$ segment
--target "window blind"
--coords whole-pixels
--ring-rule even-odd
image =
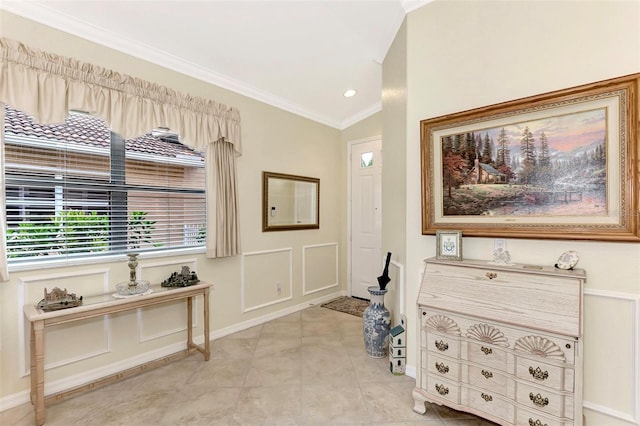
[[[8,258],[10,262],[32,260],[36,257],[64,257],[97,256],[115,253],[152,251],[205,245],[206,228],[204,155],[179,143],[177,137],[163,138],[149,134],[133,139],[125,140],[108,129],[101,119],[72,111],[62,125],[39,125],[24,113],[7,107],[5,111],[5,172]]]

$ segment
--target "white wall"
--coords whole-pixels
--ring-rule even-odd
[[[200,253],[156,258],[141,255],[139,262],[145,278],[157,283],[185,263],[196,270],[201,279],[215,283],[211,296],[211,333],[214,338],[332,297],[345,291],[343,234],[344,186],[345,153],[340,131],[175,72],[0,10],[1,35],[54,54],[67,56],[170,87],[177,91],[217,101],[237,108],[241,113],[243,154],[238,160],[238,169],[242,256],[212,260]],[[186,339],[184,306],[175,305],[156,309],[146,309],[139,315],[134,312],[59,328],[46,333],[47,392],[65,389],[91,377],[96,378],[116,368],[131,366],[179,349]],[[80,295],[113,290],[117,282],[127,281],[128,273],[125,256],[117,260],[74,266],[10,272],[11,280],[0,285],[0,410],[28,401],[28,339],[22,318],[22,304],[38,302],[42,297],[42,288],[58,285]],[[261,182],[263,170],[320,178],[320,229],[262,233],[261,211],[262,205]],[[201,324],[196,321],[195,336],[202,332]]]
[[[485,1],[436,1],[410,13],[406,23],[406,46],[406,64],[396,64],[407,69],[406,140],[398,140],[401,130],[390,133],[383,129],[385,150],[406,143],[406,171],[398,164],[382,170],[386,180],[391,173],[406,179],[406,230],[406,250],[407,314],[409,321],[409,347],[408,370],[416,369],[415,305],[423,259],[435,255],[435,237],[421,235],[420,146],[419,122],[424,119],[619,76],[640,72],[640,1]],[[584,402],[588,425],[626,425],[640,422],[639,368],[640,346],[640,244],[619,243],[508,239],[506,243],[515,263],[550,265],[566,250],[577,250],[581,257],[579,266],[588,272],[585,294],[585,369]],[[467,258],[490,259],[494,240],[487,238],[463,238],[464,254]],[[383,215],[383,234],[395,233],[397,224]],[[403,61],[402,55],[395,54],[388,60]],[[384,204],[383,212],[400,207]],[[384,71],[395,65],[385,61]]]

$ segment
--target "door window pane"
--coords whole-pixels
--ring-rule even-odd
[[[372,152],[368,152],[366,153],[362,153],[361,156],[361,168],[365,168],[372,167],[373,165],[373,154]]]

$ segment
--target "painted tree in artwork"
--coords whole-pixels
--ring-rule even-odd
[[[482,149],[481,153],[480,162],[485,164],[489,164],[492,162],[491,153],[492,151],[491,146],[491,142],[488,134],[485,134],[482,144]]]
[[[452,146],[452,151],[455,153],[462,153],[464,149],[464,134],[455,134]]]
[[[453,137],[451,136],[446,136],[442,137],[442,152],[448,152],[452,150],[453,150]]]
[[[549,146],[547,138],[543,131],[540,136],[540,153],[538,158],[538,162],[540,166],[546,166],[550,165]]]
[[[443,175],[444,185],[446,185],[448,189],[448,197],[451,198],[451,189],[463,181],[463,172],[466,168],[468,163],[461,155],[450,151],[445,154],[443,161]]]
[[[508,135],[505,128],[502,128],[499,134],[497,141],[497,147],[496,164],[498,167],[504,164],[507,165],[510,163],[510,151],[509,147],[510,143]]]
[[[520,178],[524,184],[528,184],[532,182],[535,176],[536,160],[535,140],[528,126],[526,126],[522,136],[520,147],[521,149],[522,167],[520,173]]]
[[[506,176],[508,182],[516,177],[513,171],[514,163],[512,163],[511,152],[509,147],[510,143],[508,135],[505,128],[502,128],[497,139],[497,145],[495,166],[498,171]]]
[[[554,179],[549,150],[549,146],[548,139],[543,131],[540,135],[540,152],[538,156],[537,166],[537,181],[544,184],[549,185],[553,182]]]
[[[605,147],[604,143],[597,146],[593,154],[593,159],[594,163],[601,166],[605,166],[606,164],[606,154]]]
[[[476,147],[474,135],[473,133],[466,133],[465,138],[465,148],[464,153],[462,153],[463,158],[470,163],[476,158]]]

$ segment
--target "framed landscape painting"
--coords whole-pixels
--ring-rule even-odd
[[[638,128],[638,88],[640,74],[636,74],[421,121],[422,219],[422,234],[435,234],[437,230],[458,229],[468,236],[601,240],[640,242],[638,201],[640,194]]]

